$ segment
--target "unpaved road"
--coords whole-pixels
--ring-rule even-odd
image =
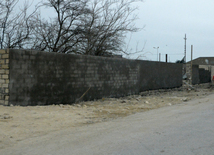
[[[4,155],[20,155],[24,154],[28,155],[35,154],[110,154],[142,154],[141,150],[146,154],[158,154],[162,153],[166,154],[173,148],[181,148],[189,146],[193,144],[191,138],[185,139],[187,137],[200,137],[200,139],[196,139],[199,147],[198,148],[192,147],[193,151],[207,149],[206,146],[199,146],[201,139],[204,144],[209,141],[209,148],[213,149],[213,141],[205,138],[207,137],[214,139],[213,130],[209,125],[213,125],[213,104],[214,98],[211,96],[205,97],[213,93],[213,89],[198,86],[197,91],[190,91],[185,89],[179,89],[164,91],[162,90],[143,93],[142,96],[131,96],[119,99],[104,99],[93,102],[84,102],[79,105],[69,106],[71,105],[24,107],[0,107],[0,154]],[[204,135],[197,136],[200,132]],[[127,116],[134,113],[138,113],[133,115]],[[206,119],[202,118],[203,114]],[[186,142],[190,142],[187,146]],[[177,135],[177,138],[172,136]]]
[[[171,155],[188,155],[214,155],[214,94],[213,94],[204,98],[190,101],[172,106],[165,107],[136,114],[106,122],[98,123],[90,125],[86,125],[81,127],[72,128],[50,133],[50,134],[44,136],[31,138],[23,141],[11,148],[0,150],[0,154],[5,155],[57,155],[61,154],[66,155],[78,155],[82,154],[93,155],[111,154],[116,155],[154,155],[158,154]]]

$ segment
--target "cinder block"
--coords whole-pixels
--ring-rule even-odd
[[[23,59],[29,59],[29,55],[25,55],[24,54]]]
[[[9,74],[9,70],[5,70],[5,74]]]
[[[5,49],[6,53],[10,54],[9,53],[10,49],[8,47],[6,51]]]
[[[2,84],[3,89],[4,88],[8,88],[9,84]]]
[[[0,100],[0,105],[4,105],[5,104],[5,100]]]
[[[9,93],[9,89],[5,89],[5,91],[4,89],[5,93]]]
[[[27,70],[27,65],[26,64],[22,64],[22,69]]]
[[[6,64],[10,63],[9,62],[9,59],[6,59]]]
[[[2,65],[2,67],[0,68],[5,69],[9,69],[9,65],[7,63],[6,65]]]
[[[8,59],[9,58],[9,54],[3,54],[2,57],[2,59]]]
[[[31,55],[38,55],[40,53],[36,51],[31,51]]]
[[[7,85],[9,83],[9,79],[6,79],[5,82]]]
[[[9,104],[9,101],[5,101],[4,104],[6,106],[10,105]]]
[[[5,70],[4,69],[0,69],[0,74],[4,74],[5,72]]]
[[[19,64],[16,65],[11,67],[14,69],[21,69],[21,65]]]
[[[6,52],[6,50],[0,50],[0,54],[5,54]]]
[[[0,83],[5,83],[5,80],[4,79],[0,79]]]
[[[0,64],[4,64],[5,62],[5,60],[0,60]]]
[[[9,77],[9,75],[5,74],[3,75],[2,76],[3,79],[8,79]]]
[[[36,58],[36,56],[32,55],[30,55],[30,59],[33,60],[37,59]]]
[[[5,96],[5,101],[8,101],[9,100],[9,96]]]

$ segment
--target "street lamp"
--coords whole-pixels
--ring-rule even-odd
[[[157,49],[157,62],[158,60],[158,51],[159,47],[154,47],[152,48]]]

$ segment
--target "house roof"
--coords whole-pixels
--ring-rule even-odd
[[[192,63],[192,64],[197,65],[214,65],[214,57],[200,57],[198,58],[193,60]],[[190,64],[192,62],[190,61],[186,63]]]

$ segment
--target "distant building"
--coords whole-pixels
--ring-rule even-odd
[[[193,78],[192,80],[196,82],[192,82],[195,84],[200,83],[206,83],[211,82],[212,77],[213,79],[214,70],[213,72],[214,68],[214,57],[199,57],[199,58],[192,60],[193,69],[192,67],[193,71],[194,69],[193,74]],[[191,77],[190,76],[191,61],[188,61],[186,65],[187,70],[186,74],[187,72],[187,77]],[[199,80],[198,78],[199,76]],[[199,75],[196,75],[197,74]]]
[[[214,66],[214,57],[199,57],[199,58],[192,60],[192,64],[195,65],[210,65]],[[191,64],[191,61],[188,61],[190,62],[186,62],[189,64]]]

